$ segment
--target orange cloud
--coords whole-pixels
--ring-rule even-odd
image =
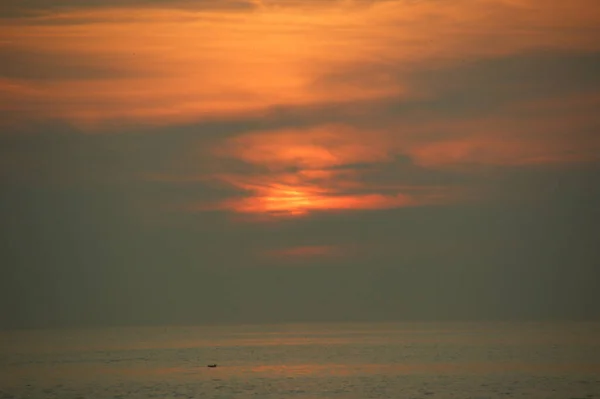
[[[356,210],[381,209],[418,205],[417,201],[407,195],[399,193],[392,196],[388,196],[380,194],[356,195],[337,195],[328,193],[320,194],[314,194],[309,191],[292,187],[270,189],[265,192],[255,192],[251,197],[240,200],[225,202],[224,207],[243,213],[264,213],[275,216],[294,216],[305,215],[312,211]]]
[[[254,13],[190,11],[161,9],[125,10],[102,10],[72,11],[57,15],[26,19],[4,28],[3,37],[9,37],[7,48],[17,48],[22,51],[43,51],[69,61],[88,57],[99,66],[108,70],[126,71],[128,75],[102,79],[77,79],[37,82],[15,79],[0,85],[0,104],[41,116],[62,118],[88,126],[111,120],[121,120],[148,123],[165,123],[203,119],[218,116],[260,111],[275,105],[306,104],[332,100],[370,98],[397,93],[400,88],[389,86],[370,87],[338,86],[335,91],[312,85],[314,78],[337,62],[360,57],[359,48],[354,49],[346,43],[344,53],[330,53],[320,43],[336,22],[343,23],[344,16],[319,22],[322,17],[316,14],[305,16],[297,12],[274,10]],[[336,39],[332,38],[324,42],[329,48]]]
[[[260,175],[249,178],[239,178],[230,176],[219,180],[228,182],[232,185],[248,193],[244,198],[229,199],[213,205],[197,204],[183,207],[189,211],[202,210],[221,209],[230,210],[240,213],[277,217],[289,217],[304,216],[316,211],[334,211],[383,209],[441,203],[450,198],[450,192],[444,193],[435,187],[408,188],[412,193],[397,192],[390,194],[371,193],[367,194],[344,194],[339,186],[352,186],[361,187],[356,183],[337,182],[334,177],[320,182],[297,184],[286,184],[280,182],[287,179],[285,175],[273,174],[268,176]],[[396,190],[402,190],[407,188],[399,186]],[[378,187],[371,187],[375,191]],[[294,175],[293,180],[298,178]]]
[[[374,131],[369,133],[338,125],[324,125],[317,128],[261,132],[230,138],[215,147],[212,156],[240,160],[256,168],[253,173],[218,173],[212,176],[214,180],[237,188],[245,192],[246,196],[223,201],[212,208],[231,210],[238,213],[283,217],[303,216],[313,212],[385,209],[443,203],[455,199],[458,194],[455,189],[436,186],[414,186],[399,184],[388,185],[369,184],[361,180],[364,173],[393,160],[398,146],[383,132]],[[188,209],[207,209],[205,204]]]
[[[447,136],[432,140],[424,141],[412,136],[412,141],[404,150],[421,166],[434,168],[467,165],[515,166],[541,164],[569,164],[600,161],[600,137],[595,132],[595,128],[600,122],[600,115],[593,110],[600,108],[600,96],[596,94],[578,94],[572,96],[539,100],[512,104],[503,115],[450,122],[442,126]]]
[[[530,49],[599,50],[600,44],[591,33],[600,23],[596,0],[557,1],[525,0],[463,0],[448,2],[399,0],[375,2],[353,1],[320,1],[264,1],[252,9],[172,7],[109,8],[73,8],[13,19],[4,19],[0,32],[0,52],[18,51],[44,55],[40,64],[24,61],[14,67],[17,75],[0,80],[0,108],[33,117],[61,118],[87,129],[108,127],[117,122],[150,124],[200,120],[226,115],[257,114],[272,106],[310,104],[379,98],[392,95],[415,96],[408,82],[401,82],[398,72],[486,57],[521,53]],[[44,56],[68,65],[85,61],[86,65],[105,71],[102,77],[86,77],[83,66],[78,76],[58,79],[43,61]],[[334,78],[363,65],[375,67],[356,78]],[[32,70],[45,79],[30,79],[25,72]]]
[[[312,246],[300,246],[264,251],[262,255],[271,260],[298,260],[320,258],[339,258],[348,256],[348,251],[341,247],[326,245],[316,245]]]
[[[543,164],[557,164],[574,163],[599,160],[600,157],[596,151],[600,149],[600,145],[596,144],[596,150],[588,151],[582,151],[571,144],[562,140],[556,140],[550,143],[540,140],[514,140],[490,137],[476,137],[425,144],[414,148],[411,154],[418,164],[428,167],[442,167],[446,166],[453,167],[464,165],[490,165],[494,166],[509,165],[513,166]],[[561,141],[566,145],[561,146]]]
[[[293,166],[306,169],[307,174],[311,170],[337,166],[346,164],[379,161],[385,161],[391,157],[387,144],[382,138],[380,132],[375,131],[371,132],[363,131],[340,125],[323,125],[308,129],[295,129],[260,132],[236,137],[226,141],[222,146],[215,149],[215,154],[235,157],[249,163],[265,165],[272,169],[279,169]],[[369,145],[365,145],[365,139],[370,136],[377,136]]]

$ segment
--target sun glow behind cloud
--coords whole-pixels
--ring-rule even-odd
[[[454,100],[469,102],[468,89],[440,105],[435,102],[442,92],[456,90],[454,80],[416,82],[412,77],[424,70],[432,75],[496,58],[520,56],[534,50],[578,53],[600,51],[600,43],[592,33],[600,21],[595,0],[567,2],[533,0],[381,1],[332,1],[284,0],[160,3],[94,7],[76,4],[2,19],[0,51],[10,59],[0,77],[0,109],[5,116],[0,126],[11,129],[35,121],[59,120],[84,132],[126,134],[138,125],[167,128],[172,125],[248,120],[274,124],[292,113],[288,126],[247,129],[234,135],[206,140],[198,132],[198,150],[183,167],[207,180],[238,189],[244,195],[206,203],[192,200],[184,208],[190,210],[218,209],[253,215],[304,216],[314,212],[380,209],[438,204],[466,199],[464,187],[391,177],[379,178],[377,172],[406,159],[400,167],[435,171],[480,166],[515,166],[596,161],[600,143],[597,138],[573,139],[565,131],[575,128],[583,131],[597,124],[598,97],[579,93],[541,105],[517,97],[497,115],[452,117],[434,111],[451,107]],[[226,160],[235,161],[253,170],[247,173],[227,166]],[[325,110],[334,110],[348,104],[336,122]],[[184,175],[165,175],[162,180],[194,181]],[[502,97],[504,85],[494,93],[486,93],[486,97]],[[406,105],[410,112],[395,111]],[[537,90],[519,81],[530,92]]]
[[[431,204],[451,198],[451,190],[442,190],[438,187],[397,187],[384,193],[378,185],[368,185],[359,180],[368,170],[369,166],[393,161],[397,147],[380,132],[366,132],[339,125],[324,125],[313,129],[261,132],[233,138],[214,149],[213,155],[236,159],[264,170],[265,173],[246,176],[239,174],[217,175],[218,180],[250,193],[244,198],[224,202],[220,206],[242,213],[266,214],[273,216],[302,216],[314,211],[357,210],[380,209]],[[367,143],[368,136],[372,139]]]

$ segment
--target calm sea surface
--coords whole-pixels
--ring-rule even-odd
[[[547,324],[542,323],[399,323],[395,324],[322,324],[250,326],[131,328],[0,332],[0,398],[349,398],[600,398],[600,324],[586,323]],[[206,368],[209,363],[218,363],[218,368]]]

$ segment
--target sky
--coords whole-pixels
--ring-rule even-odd
[[[216,0],[177,1],[155,0],[54,1],[20,0],[0,5],[0,327],[11,328],[117,325],[168,325],[339,321],[600,319],[600,27],[600,6],[596,0]]]

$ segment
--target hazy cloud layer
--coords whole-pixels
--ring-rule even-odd
[[[600,15],[596,1],[551,2],[538,0],[418,1],[257,1],[165,2],[161,1],[65,2],[21,1],[2,7],[0,36],[0,210],[1,228],[0,321],[7,326],[347,320],[479,318],[597,318],[600,253],[596,248],[599,234],[600,168]]]

